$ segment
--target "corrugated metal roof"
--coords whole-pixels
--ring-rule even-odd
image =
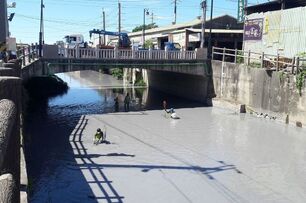
[[[280,0],[273,0],[271,1],[254,5],[248,6],[246,7],[246,11],[248,14],[264,12],[270,11],[274,11],[281,10],[281,5],[282,5]],[[289,0],[285,2],[285,9],[295,8],[297,7],[306,6],[306,1],[304,0]]]
[[[223,34],[221,33],[232,34],[243,34],[243,30],[239,30],[223,29],[212,29],[212,33],[218,33]],[[201,33],[203,31],[200,29],[186,28],[188,29],[177,30],[170,33],[178,33],[185,32],[185,30],[189,30],[189,31],[197,33]],[[210,32],[210,29],[205,29],[205,31],[206,33]]]
[[[189,22],[173,25],[171,25],[163,27],[155,28],[144,31],[147,33],[145,34],[149,34],[161,32],[172,32],[174,30],[188,28],[192,28],[194,26],[201,24],[201,19],[195,19]],[[127,34],[131,37],[134,37],[140,35],[142,35],[142,31],[139,31],[137,32]],[[221,15],[223,16],[214,17],[212,20],[213,20],[224,17],[228,17],[235,18],[229,15]],[[208,20],[207,23],[210,21],[212,21],[210,20]]]

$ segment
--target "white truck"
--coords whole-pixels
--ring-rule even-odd
[[[77,47],[78,46],[80,48],[87,48],[87,42],[84,41],[84,36],[80,34],[73,34],[71,35],[67,35],[64,37],[65,41],[65,48],[69,48],[72,49]]]

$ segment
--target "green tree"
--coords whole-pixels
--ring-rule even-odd
[[[145,25],[145,30],[148,30],[153,28],[157,28],[159,26],[154,23],[152,23],[150,24]],[[135,32],[142,31],[144,26],[142,25],[140,26],[138,26],[133,29],[132,32]]]
[[[145,43],[144,48],[146,49],[153,48],[154,44],[153,46],[153,41],[151,40],[146,40]]]

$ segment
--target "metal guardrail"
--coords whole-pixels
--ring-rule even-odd
[[[256,65],[261,68],[264,68],[278,71],[286,68],[291,67],[291,73],[293,74],[298,73],[301,69],[305,68],[302,64],[302,62],[306,62],[306,58],[294,57],[292,58],[279,55],[274,55],[263,53],[265,52],[259,53],[250,51],[246,51],[235,49],[229,49],[225,48],[213,47],[212,50],[212,59],[215,60],[219,60],[228,62],[232,62],[236,64],[239,63],[243,63],[249,66],[252,65]]]
[[[77,48],[73,49],[63,48],[59,48],[59,58],[79,58],[102,59],[127,59],[150,60],[195,60],[197,55],[196,56],[196,51],[175,51],[153,50],[131,50],[109,49],[105,49],[83,48]]]
[[[22,66],[23,67],[38,59],[39,57],[38,55],[39,45],[35,44],[36,45],[32,44],[32,45],[25,46],[17,50],[17,58],[22,60]]]
[[[75,58],[80,59],[123,59],[130,60],[128,59],[147,60],[193,60],[197,59],[197,51],[175,51],[153,50],[130,50],[108,49],[84,48],[75,47],[77,48],[58,48],[58,58],[67,58],[71,59]],[[22,48],[17,51],[17,58],[22,60],[22,66],[23,67],[38,59],[39,46],[37,44],[33,45],[33,44]]]

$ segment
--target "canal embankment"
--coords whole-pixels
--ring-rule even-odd
[[[20,202],[24,203],[28,202],[28,194],[29,184],[25,154],[24,123],[25,110],[27,107],[27,103],[28,99],[37,99],[41,101],[44,100],[47,104],[49,96],[54,96],[65,92],[68,88],[67,84],[62,81],[57,77],[53,76],[33,78],[26,81],[23,81],[21,77],[21,66],[20,61],[16,60],[9,63],[3,63],[4,67],[0,67],[0,202]]]
[[[19,61],[14,61],[16,62],[3,64],[4,67],[0,67],[0,202],[21,202],[26,202],[27,198],[26,185],[27,185],[26,170],[23,154],[24,147],[22,138],[21,123],[22,118],[21,113],[21,108],[22,88],[20,74],[20,67]]]
[[[212,61],[212,65],[214,86],[217,97],[218,103],[221,101],[229,102],[235,105],[246,104],[248,112],[263,115],[267,115],[282,121],[305,126],[306,124],[306,88],[305,81],[299,89],[297,86],[297,76],[284,72],[268,71],[270,70],[255,68],[250,68],[243,64],[237,64],[219,61]]]

